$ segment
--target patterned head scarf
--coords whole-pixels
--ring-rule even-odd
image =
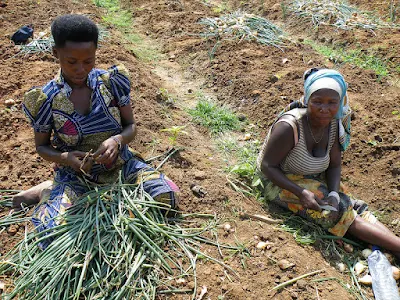
[[[336,90],[340,96],[340,106],[335,118],[339,120],[339,139],[341,150],[345,151],[350,143],[351,125],[350,123],[351,119],[351,110],[349,105],[349,101],[347,93],[347,84],[342,76],[338,71],[330,69],[317,69],[313,68],[306,71],[303,76],[304,82],[304,96],[300,99],[289,104],[279,115],[278,118],[284,113],[295,108],[306,108],[310,97],[312,93],[320,89],[326,88]]]

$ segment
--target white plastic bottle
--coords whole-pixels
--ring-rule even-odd
[[[372,279],[372,287],[374,294],[376,300],[400,300],[399,290],[398,289],[397,284],[392,274],[392,267],[390,263],[384,254],[380,251],[378,247],[374,247],[373,252],[369,255],[368,260],[369,269]]]

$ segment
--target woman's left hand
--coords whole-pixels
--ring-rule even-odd
[[[93,155],[94,160],[98,163],[108,165],[106,164],[111,164],[116,158],[119,152],[117,140],[110,138],[103,142],[97,150]]]
[[[328,196],[330,197],[326,197],[324,200],[328,202],[328,204],[336,208],[338,208],[339,204],[338,200],[333,196]]]

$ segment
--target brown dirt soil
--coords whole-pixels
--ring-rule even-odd
[[[130,145],[148,157],[165,152],[169,148],[168,136],[159,130],[175,125],[187,125],[185,130],[190,134],[180,136],[177,143],[186,149],[164,165],[163,170],[181,189],[181,207],[184,211],[217,213],[223,222],[229,222],[236,230],[234,234],[224,235],[223,230],[219,231],[221,241],[232,244],[238,240],[248,245],[251,255],[246,261],[247,267],[243,270],[239,257],[233,256],[225,262],[238,272],[239,278],[228,277],[221,266],[208,262],[200,262],[198,266],[198,287],[207,286],[209,299],[316,299],[318,294],[321,299],[356,299],[336,281],[313,283],[308,280],[288,287],[277,293],[269,291],[277,284],[314,270],[324,269],[323,277],[336,277],[350,283],[349,277],[341,274],[326,260],[316,246],[304,246],[297,244],[291,235],[274,226],[259,222],[240,220],[234,212],[244,210],[253,213],[268,214],[255,200],[233,191],[227,183],[223,158],[210,141],[210,136],[205,129],[191,124],[190,119],[180,105],[175,108],[167,108],[157,100],[157,92],[161,86],[177,94],[179,101],[189,101],[189,95],[183,91],[192,84],[214,95],[222,103],[228,104],[238,112],[245,114],[256,125],[257,139],[262,140],[275,115],[289,102],[302,94],[302,74],[310,65],[336,67],[299,40],[312,37],[327,43],[347,43],[351,46],[359,41],[363,47],[380,47],[382,57],[398,56],[400,31],[377,31],[376,36],[361,30],[342,33],[332,28],[322,28],[316,33],[304,25],[295,26],[288,20],[287,30],[294,39],[284,51],[247,42],[224,42],[218,49],[214,59],[210,61],[207,52],[213,44],[196,36],[202,29],[197,23],[200,18],[218,15],[211,8],[223,1],[189,0],[185,1],[167,0],[162,1],[124,0],[122,4],[133,12],[135,25],[133,30],[142,33],[151,42],[160,45],[165,57],[175,61],[162,60],[155,66],[141,62],[125,47],[121,34],[113,28],[109,28],[112,38],[102,45],[98,52],[98,67],[105,68],[117,62],[124,63],[131,72],[133,105],[139,129],[138,138]],[[101,22],[102,10],[97,8],[89,1],[12,0],[5,3],[9,5],[0,9],[0,55],[3,75],[0,79],[0,138],[2,145],[0,149],[0,189],[24,189],[52,177],[51,166],[36,154],[31,130],[20,109],[23,94],[33,86],[42,85],[54,76],[58,68],[56,61],[50,54],[26,57],[16,56],[17,50],[9,41],[9,37],[20,25],[35,24],[36,32],[47,30],[55,16],[66,13],[77,12],[90,14],[96,22]],[[340,68],[349,83],[349,94],[354,112],[352,143],[343,160],[343,179],[353,194],[369,203],[384,216],[382,221],[388,224],[397,217],[400,210],[400,167],[399,163],[400,119],[392,114],[392,110],[400,110],[400,90],[388,80],[377,81],[374,72],[343,64]],[[284,24],[279,0],[261,1],[230,1],[230,8],[242,8],[268,18],[279,24]],[[4,232],[0,233],[0,258],[23,236],[23,226],[14,237]],[[196,198],[189,188],[192,183],[201,184],[208,192],[205,198]],[[262,252],[256,250],[254,236],[274,243],[270,249]],[[296,263],[295,267],[282,272],[273,261],[284,258]],[[12,98],[18,103],[12,110],[5,109],[4,100]],[[182,74],[182,82],[177,85],[175,78],[170,73]],[[213,256],[218,257],[217,249],[205,247]],[[374,147],[368,141],[383,140]],[[271,81],[272,75],[279,75],[279,81]],[[383,8],[382,1],[368,1],[374,3]],[[177,295],[170,299],[188,299]],[[398,233],[398,228],[392,224],[392,228]],[[8,212],[0,210],[0,216]]]

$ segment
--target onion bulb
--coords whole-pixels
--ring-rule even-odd
[[[338,263],[337,266],[338,270],[343,273],[343,271],[344,273],[346,269],[346,265],[343,263]]]
[[[400,276],[400,271],[397,267],[393,266],[392,265],[393,277],[395,280],[399,280]]]
[[[363,250],[362,251],[361,253],[364,258],[367,259],[372,252],[372,250],[368,248],[367,248]]]
[[[372,285],[372,279],[371,275],[366,275],[358,279],[359,282],[365,285]]]
[[[354,270],[356,275],[360,275],[366,268],[366,267],[363,263],[359,262],[357,262],[354,267]]]

